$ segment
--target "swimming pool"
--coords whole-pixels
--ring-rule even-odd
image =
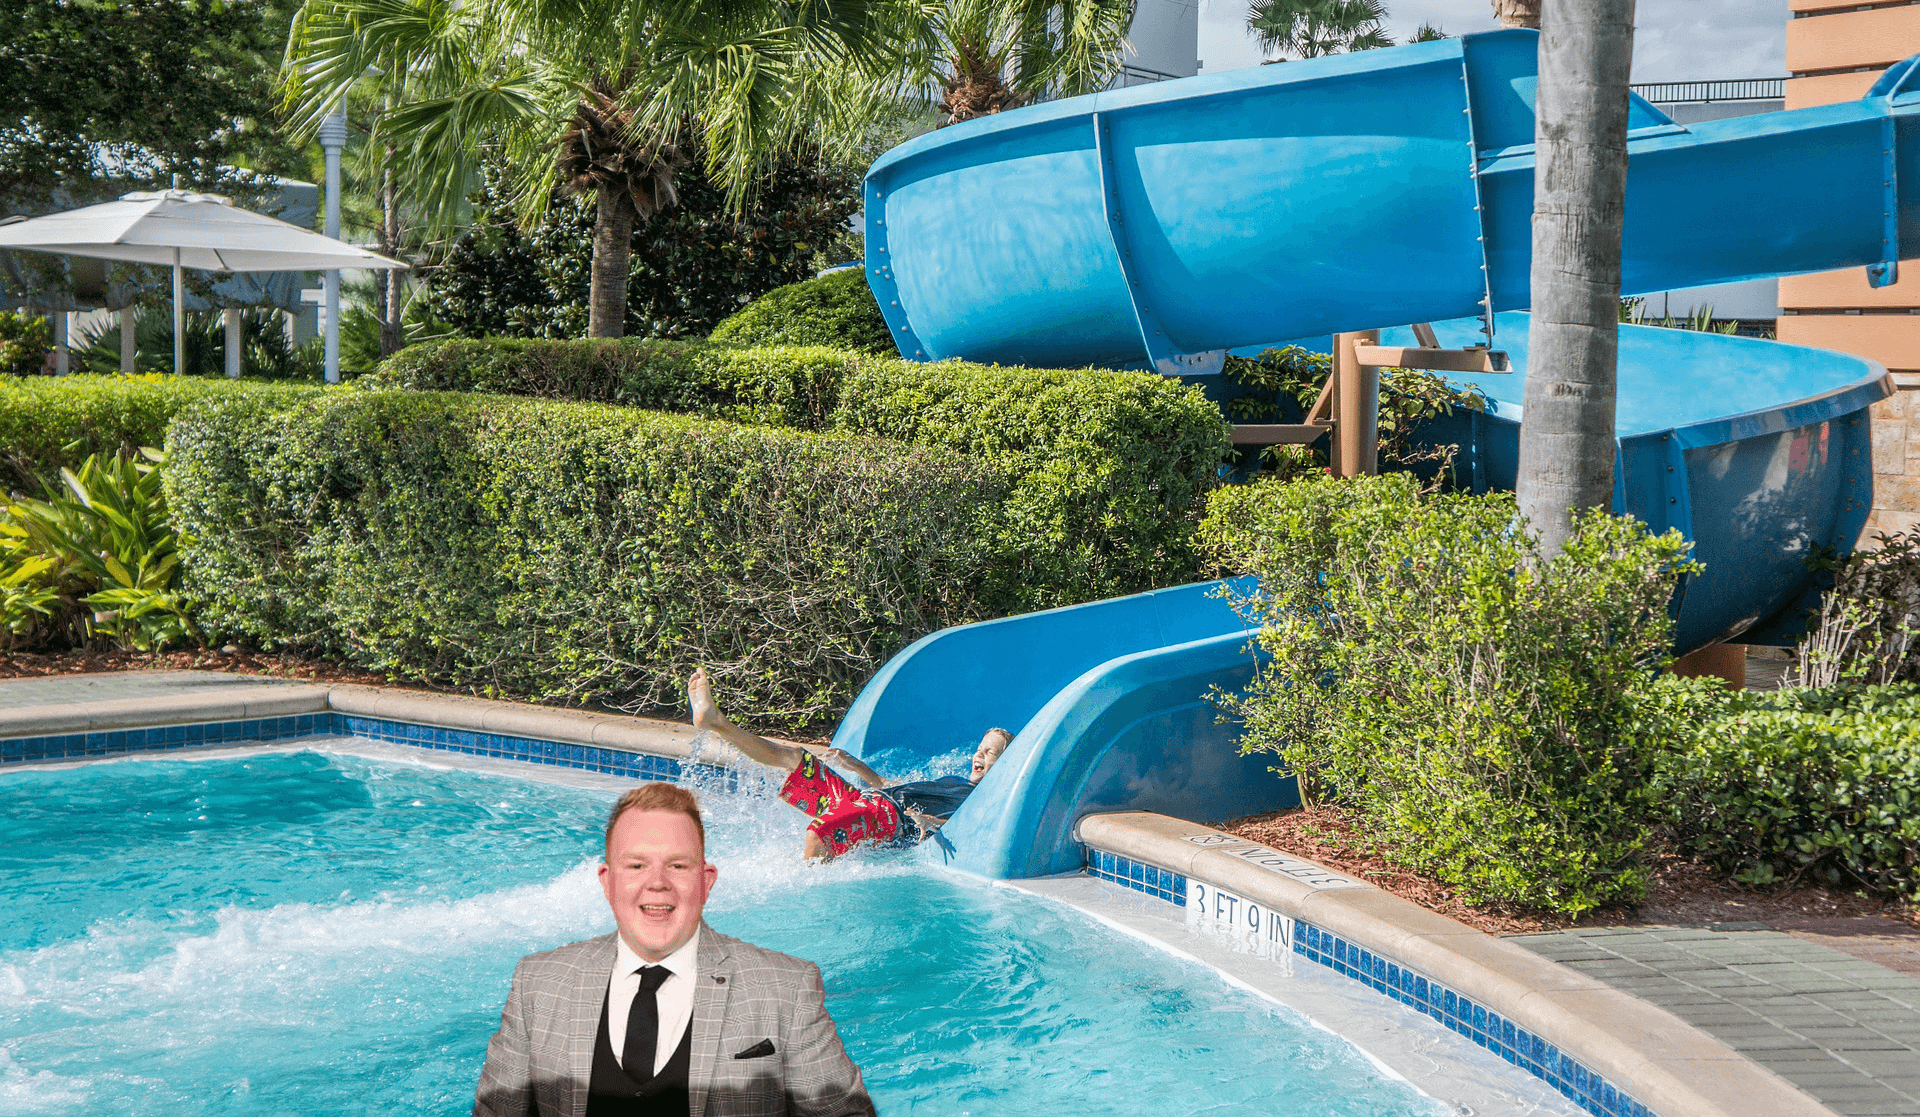
[[[0,772],[0,869],[13,902],[0,912],[0,1112],[63,1114],[165,1113],[464,1114],[518,956],[611,928],[594,873],[604,812],[625,781],[588,777],[566,784],[317,748],[116,761]],[[755,795],[707,792],[711,857],[721,872],[707,915],[716,928],[820,963],[833,1015],[884,1114],[1243,1112],[1394,1117],[1452,1110],[1378,1070],[1351,1045],[1185,961],[1141,951],[1135,943],[1042,900],[955,876],[913,858],[873,856],[813,869],[797,862],[801,816]]]

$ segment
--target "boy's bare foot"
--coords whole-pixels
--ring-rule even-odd
[[[693,725],[704,729],[717,727],[722,719],[712,698],[710,680],[704,667],[700,667],[690,676],[688,690]]]

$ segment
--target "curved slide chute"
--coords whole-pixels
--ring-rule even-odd
[[[1528,317],[1530,269],[1537,33],[1504,31],[1185,79],[1030,106],[923,135],[882,156],[866,176],[867,276],[902,354],[1048,367],[1147,366],[1231,394],[1217,378],[1225,351],[1342,331],[1385,329],[1384,344],[1414,345],[1405,323],[1432,322],[1444,345],[1493,342],[1513,356],[1513,375],[1473,377],[1494,405],[1430,433],[1458,444],[1475,489],[1513,486]],[[952,862],[995,878],[1043,875],[1079,867],[1071,827],[1090,810],[1149,809],[1206,820],[1291,803],[1295,790],[1268,770],[1272,758],[1239,756],[1236,727],[1217,720],[1207,692],[1242,685],[1256,667],[1250,632],[1205,585],[1014,617],[935,633],[902,653],[868,684],[834,742],[895,770],[971,747],[989,724],[1017,730],[1013,746],[941,832]],[[1731,638],[1777,640],[1810,589],[1808,558],[1821,548],[1849,549],[1872,504],[1867,408],[1893,390],[1884,368],[1858,357],[1713,334],[1622,327],[1616,506],[1659,528],[1681,528],[1708,567],[1678,598],[1679,651]],[[1864,264],[1875,285],[1893,280],[1899,257],[1920,255],[1920,58],[1892,67],[1861,101],[1684,126],[1633,98],[1622,289],[1637,293]]]
[[[1151,365],[1170,375],[1218,370],[1221,351],[1281,339],[1477,316],[1529,306],[1537,32],[1512,30],[1239,70],[1066,99],[964,122],[914,139],[881,156],[866,176],[867,276],[904,355],[1050,367]],[[1628,294],[1866,264],[1885,283],[1900,255],[1920,255],[1920,70],[1912,59],[1891,69],[1861,101],[1681,126],[1638,97],[1632,99],[1622,288]]]
[[[1011,746],[941,832],[940,844],[956,867],[998,879],[1037,876],[1077,870],[1082,859],[1071,832],[1077,819],[1093,811],[1142,808],[1185,817],[1222,818],[1297,804],[1295,785],[1272,774],[1273,756],[1240,756],[1238,724],[1222,721],[1210,693],[1245,687],[1256,664],[1253,633],[1231,607],[1225,591],[1250,587],[1243,581],[1191,585],[950,628],[927,636],[896,656],[868,683],[835,734],[834,743],[885,770],[901,771],[974,746],[985,729],[998,724],[1015,733]]]

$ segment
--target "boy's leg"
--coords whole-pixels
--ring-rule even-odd
[[[808,753],[800,748],[771,741],[736,726],[721,713],[711,696],[711,684],[705,668],[701,667],[689,678],[688,691],[694,727],[715,732],[749,759],[783,770],[791,769]]]

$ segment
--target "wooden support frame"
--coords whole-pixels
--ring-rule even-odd
[[[1329,462],[1335,476],[1375,475],[1378,467],[1379,371],[1383,366],[1469,373],[1511,373],[1507,353],[1482,346],[1453,349],[1441,348],[1430,323],[1412,323],[1418,347],[1379,346],[1377,330],[1334,334],[1333,368],[1302,424],[1235,424],[1232,428],[1233,445],[1311,444],[1330,432]]]
[[[1512,372],[1508,355],[1503,351],[1477,347],[1457,349],[1387,346],[1367,343],[1357,355],[1362,362],[1375,367],[1394,367],[1468,373],[1497,374]]]

